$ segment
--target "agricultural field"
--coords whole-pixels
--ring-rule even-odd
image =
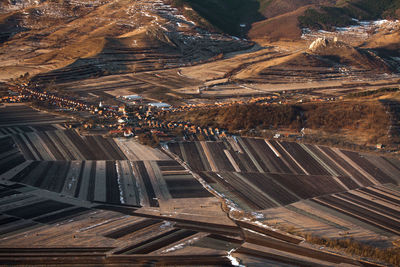
[[[188,220],[171,216],[155,215],[145,208],[82,201],[74,198],[67,198],[41,189],[14,183],[0,183],[0,262],[7,264],[56,264],[79,265],[89,261],[94,264],[142,264],[150,262],[165,265],[232,265],[231,259],[237,257],[243,259],[243,263],[263,263],[295,265],[300,260],[305,264],[322,264],[326,265],[344,263],[359,265],[364,262],[337,255],[330,254],[299,245],[300,240],[276,233],[273,237],[265,238],[265,233],[261,234],[260,229],[242,232],[239,226],[221,218],[217,222],[196,220],[193,216]],[[233,250],[232,254],[226,253]]]
[[[218,141],[180,142],[168,144],[168,150],[180,158],[199,174],[206,184],[222,194],[228,199],[249,213],[257,212],[261,215],[259,221],[299,233],[311,233],[334,238],[352,237],[364,242],[375,242],[384,247],[399,239],[399,231],[398,227],[400,215],[399,194],[400,161],[395,158],[356,152],[323,146],[252,138],[229,137]]]
[[[34,131],[37,129],[42,130],[47,128],[50,129],[57,129],[54,125],[60,124],[66,121],[66,118],[39,111],[32,108],[24,104],[5,104],[0,106],[0,110],[2,115],[0,119],[0,134],[4,134],[20,132],[29,132]]]
[[[273,158],[275,151],[267,144],[255,150],[260,145],[254,139],[224,139],[212,142],[169,143],[169,148],[156,149],[144,146],[131,139],[105,137],[98,135],[82,135],[74,130],[51,129],[45,123],[43,128],[33,128],[29,131],[7,131],[0,139],[1,150],[0,159],[0,264],[53,264],[56,257],[58,264],[82,264],[88,260],[97,264],[119,264],[146,263],[193,265],[199,264],[230,265],[232,257],[237,258],[244,264],[263,263],[295,265],[300,261],[307,265],[319,264],[325,265],[344,263],[359,265],[363,262],[339,255],[333,255],[300,244],[302,239],[278,230],[271,231],[252,222],[227,216],[225,198],[230,198],[246,211],[266,212],[296,204],[308,197],[318,205],[317,201],[331,203],[326,197],[344,193],[343,186],[332,174],[321,173],[323,169],[316,159],[310,166],[290,158],[296,156],[290,147],[295,146],[297,153],[309,153],[290,143],[269,143],[276,151],[280,145],[289,152],[276,152],[286,156],[282,162]],[[308,178],[303,195],[290,186],[289,179],[299,179],[300,185],[304,175]],[[311,185],[317,182],[323,183],[328,181],[336,186],[320,192]],[[354,155],[348,154],[359,165],[366,164]],[[393,171],[396,162],[387,161],[386,167]],[[388,220],[384,226],[396,231],[392,221]],[[396,211],[394,207],[386,214],[392,216]],[[201,161],[197,160],[195,153],[201,154]],[[268,158],[275,159],[270,163],[264,163]],[[384,175],[380,179],[393,179]],[[268,217],[264,215],[263,220],[268,223]],[[175,153],[186,160],[185,164]],[[261,148],[270,148],[263,153]],[[305,172],[313,174],[308,177]],[[365,167],[367,172],[373,171]]]

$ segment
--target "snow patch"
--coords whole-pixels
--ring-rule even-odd
[[[194,243],[201,238],[199,237],[195,237],[193,238],[192,238],[176,245],[170,248],[164,250],[160,253],[167,253],[182,249],[185,247]]]
[[[119,187],[120,200],[121,204],[125,204],[125,202],[123,190],[122,186],[121,177],[119,166],[119,165],[116,161],[115,163],[117,175],[118,189]]]

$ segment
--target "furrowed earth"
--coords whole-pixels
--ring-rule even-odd
[[[349,1],[307,0],[198,1],[194,0],[13,1],[1,0],[0,5],[0,265],[127,266],[145,265],[186,266],[394,266],[400,265],[400,98],[399,1],[353,0]]]

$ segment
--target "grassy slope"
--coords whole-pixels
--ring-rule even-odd
[[[386,111],[385,107],[380,100],[384,96],[375,94],[371,96],[363,96],[356,98],[350,98],[344,101],[337,102],[317,103],[310,103],[290,105],[272,105],[268,106],[255,104],[200,110],[194,110],[189,112],[179,113],[174,113],[167,115],[169,119],[179,121],[189,121],[194,122],[203,127],[209,126],[227,129],[231,132],[254,129],[261,130],[265,129],[270,130],[292,130],[297,131],[304,127],[319,132],[324,135],[336,135],[346,139],[351,142],[362,144],[371,144],[382,143],[386,144],[398,140],[394,135],[390,141],[387,135],[390,124],[390,118]],[[394,94],[399,95],[398,91]]]

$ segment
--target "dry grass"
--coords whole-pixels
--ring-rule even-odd
[[[168,119],[178,121],[189,121],[197,124],[203,127],[216,127],[226,129],[232,132],[243,131],[248,131],[254,129],[259,131],[266,130],[287,130],[298,131],[302,128],[312,129],[314,133],[322,135],[335,135],[354,142],[359,143],[371,144],[382,143],[387,144],[391,142],[387,135],[390,124],[390,119],[383,104],[376,100],[364,101],[353,100],[349,101],[322,103],[308,103],[300,105],[272,105],[268,106],[255,104],[247,105],[236,105],[228,107],[194,110],[186,112],[166,114]]]

